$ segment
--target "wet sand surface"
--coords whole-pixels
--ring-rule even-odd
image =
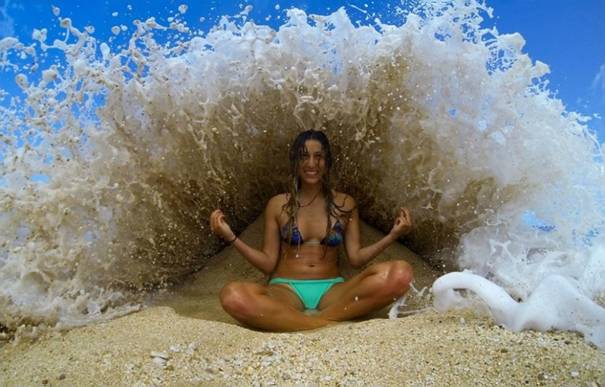
[[[428,297],[411,294],[400,318],[392,320],[386,318],[388,307],[363,321],[343,323],[318,330],[299,333],[271,333],[254,331],[240,326],[221,309],[217,295],[223,285],[232,280],[248,280],[262,282],[267,280],[231,248],[227,248],[214,257],[208,266],[178,288],[156,295],[147,309],[112,321],[45,335],[36,341],[4,344],[0,349],[0,385],[246,385],[250,384],[391,385],[534,385],[605,386],[605,353],[586,343],[580,335],[567,332],[511,332],[493,324],[489,318],[477,316],[465,310],[440,314],[427,307]],[[429,285],[439,274],[399,243],[383,252],[380,260],[404,258],[414,266],[417,290]],[[240,237],[257,247],[262,237],[262,223],[258,219]],[[365,224],[361,232],[369,243],[382,235]],[[349,275],[354,272],[345,266],[343,272]]]

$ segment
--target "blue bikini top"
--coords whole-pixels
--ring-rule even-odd
[[[321,245],[325,245],[329,247],[335,247],[339,245],[343,242],[344,238],[344,226],[338,219],[333,226],[330,232],[320,242]],[[301,245],[305,243],[302,235],[295,221],[292,225],[292,233],[290,241],[288,241],[288,234],[290,222],[281,227],[280,232],[282,240],[286,243],[288,243],[291,245]]]

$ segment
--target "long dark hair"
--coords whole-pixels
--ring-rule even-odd
[[[321,192],[325,198],[326,212],[328,219],[326,233],[326,237],[332,229],[332,219],[336,219],[344,213],[349,213],[353,211],[343,211],[344,203],[341,207],[334,202],[334,198],[331,181],[331,169],[333,162],[331,147],[328,138],[324,132],[311,129],[299,133],[292,144],[289,151],[290,175],[290,179],[288,200],[283,208],[288,218],[288,240],[290,240],[292,235],[292,229],[295,222],[300,204],[298,200],[298,196],[301,185],[301,180],[299,174],[300,166],[304,157],[308,152],[305,145],[306,141],[311,140],[316,140],[320,142],[324,156],[326,171],[322,176],[321,181]]]

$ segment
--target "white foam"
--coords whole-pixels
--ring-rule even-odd
[[[516,331],[531,329],[546,331],[553,329],[577,331],[583,333],[586,339],[602,349],[605,348],[605,309],[597,304],[579,291],[577,282],[570,278],[559,275],[550,275],[540,282],[524,302],[515,302],[504,289],[480,276],[467,272],[451,272],[437,279],[432,288],[435,297],[434,304],[438,310],[443,311],[459,306],[464,298],[454,292],[458,290],[470,290],[479,296],[487,305],[495,321],[509,329]]]

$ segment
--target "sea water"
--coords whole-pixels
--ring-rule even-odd
[[[385,231],[390,228],[396,207],[411,207],[417,228],[406,242],[427,260],[449,271],[467,269],[466,273],[450,273],[435,283],[436,306],[441,310],[465,303],[453,289],[471,289],[489,304],[496,321],[510,328],[569,329],[583,332],[587,339],[604,348],[605,260],[603,234],[604,182],[603,151],[581,115],[568,111],[547,87],[548,66],[523,53],[524,39],[520,34],[501,34],[483,24],[493,11],[483,3],[469,0],[424,2],[396,10],[396,23],[386,24],[378,18],[355,24],[343,8],[324,15],[309,15],[298,9],[286,9],[286,18],[275,28],[248,19],[249,6],[233,17],[223,17],[210,31],[198,31],[178,17],[134,20],[128,28],[117,26],[112,32],[125,38],[120,42],[95,38],[94,27],[76,26],[56,8],[52,9],[64,34],[53,38],[43,26],[33,31],[30,43],[7,37],[0,41],[2,73],[12,76],[22,93],[3,93],[0,128],[2,168],[0,184],[0,325],[24,334],[43,327],[70,327],[110,318],[137,308],[146,292],[178,281],[201,267],[222,245],[208,229],[208,215],[220,206],[238,233],[262,212],[266,200],[287,186],[287,147],[298,131],[309,129],[326,130],[333,144],[336,157],[333,175],[337,188],[356,197],[362,218]],[[513,319],[520,309],[531,312],[530,323]]]

